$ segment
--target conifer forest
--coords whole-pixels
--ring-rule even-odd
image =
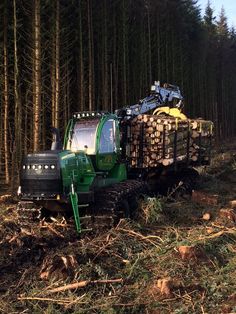
[[[18,314],[189,314],[236,313],[236,73],[236,29],[229,23],[225,8],[215,12],[213,0],[202,9],[199,0],[0,0],[0,314]]]
[[[26,153],[48,148],[51,140],[50,126],[59,127],[63,135],[66,125],[73,112],[85,110],[112,110],[136,103],[140,98],[145,96],[154,79],[179,85],[185,99],[185,111],[188,115],[212,120],[215,124],[215,134],[218,139],[232,136],[236,130],[236,30],[229,25],[223,7],[220,14],[213,11],[209,2],[202,16],[197,0],[103,0],[99,1],[87,0],[36,0],[32,1],[16,0],[1,0],[0,7],[0,144],[0,173],[8,183],[17,176],[22,156]]]

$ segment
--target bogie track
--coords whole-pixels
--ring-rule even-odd
[[[118,183],[106,188],[101,189],[95,193],[95,199],[96,201],[93,207],[94,218],[96,222],[97,217],[105,217],[110,219],[110,223],[109,227],[111,227],[118,223],[121,218],[133,218],[135,214],[135,210],[137,209],[138,205],[137,199],[147,193],[147,186],[144,182],[136,180],[129,180],[122,182]]]
[[[125,180],[127,181],[120,182],[111,186],[100,189],[95,192],[95,203],[83,210],[83,215],[79,218],[81,218],[81,225],[83,230],[96,230],[106,228],[110,228],[117,224],[121,218],[134,218],[136,209],[138,208],[138,199],[147,193],[147,187],[146,183],[141,181],[135,180]],[[30,211],[32,210],[38,212],[38,218],[40,217],[39,213],[39,209],[34,208],[33,202],[19,202],[18,207],[19,212],[20,210],[21,221],[31,219]],[[41,209],[41,215],[42,213],[42,207]]]

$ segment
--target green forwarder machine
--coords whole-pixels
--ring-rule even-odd
[[[51,150],[27,155],[23,160],[20,183],[18,193],[22,201],[32,201],[41,206],[43,212],[62,212],[73,213],[77,230],[80,234],[84,226],[98,224],[100,220],[105,221],[109,227],[116,223],[123,217],[133,217],[138,206],[138,198],[145,193],[158,193],[167,182],[172,184],[193,176],[192,166],[209,162],[212,127],[207,133],[207,144],[203,148],[202,127],[199,132],[197,160],[190,159],[192,130],[190,121],[181,112],[183,98],[178,87],[166,84],[162,88],[158,81],[151,88],[151,94],[135,105],[117,110],[115,114],[104,112],[84,112],[74,113],[72,118],[69,122],[65,133],[63,146],[61,143],[58,130],[53,128],[53,140]],[[157,125],[162,126],[163,132],[154,132],[148,134],[153,143],[159,142],[159,146],[150,146],[150,150],[156,159],[151,162],[144,160],[144,155],[150,145],[145,132],[146,122],[145,117],[149,117],[149,122],[155,120]],[[177,127],[173,131],[165,130],[166,120],[170,121],[174,120],[176,125],[181,120],[188,124],[184,138]],[[163,165],[166,156],[169,157],[170,149],[173,153],[173,158],[169,158],[171,164]],[[161,160],[155,153],[155,149],[162,153]],[[165,147],[168,134],[170,139],[168,149]],[[138,146],[136,156],[133,151],[135,142]],[[180,153],[177,148],[181,141],[183,148]],[[154,115],[158,109],[160,116]],[[137,130],[137,121],[141,121]]]

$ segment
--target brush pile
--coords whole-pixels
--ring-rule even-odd
[[[161,164],[167,166],[179,161],[183,161],[205,163],[209,161],[210,156],[211,142],[213,126],[213,122],[200,119],[196,120],[182,120],[172,117],[149,115],[139,115],[131,121],[130,142],[130,148],[131,166],[140,168],[155,167]]]

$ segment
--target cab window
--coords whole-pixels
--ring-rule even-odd
[[[98,119],[93,119],[95,120],[91,120],[87,121],[83,120],[76,122],[73,130],[73,134],[72,136],[70,149],[73,151],[83,150],[84,151],[88,154],[95,154],[95,143],[97,126],[99,121]]]
[[[116,151],[115,134],[115,120],[111,119],[104,123],[101,133],[100,143],[99,148],[99,152],[102,153],[112,153]]]

